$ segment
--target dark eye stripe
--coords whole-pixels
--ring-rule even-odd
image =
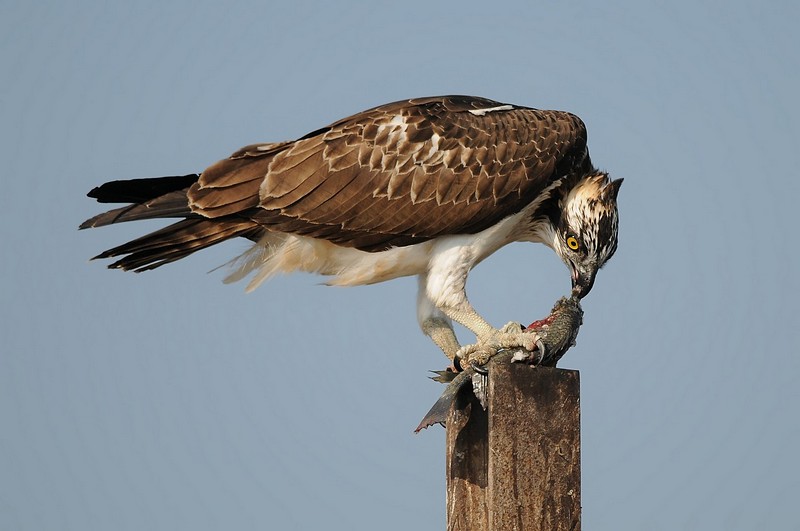
[[[613,215],[606,215],[600,217],[598,224],[597,236],[599,245],[598,254],[605,261],[609,259],[615,252],[617,248],[617,218]]]

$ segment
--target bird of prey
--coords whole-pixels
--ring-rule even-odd
[[[328,284],[348,286],[370,284],[410,275],[418,276],[417,316],[422,329],[450,359],[468,360],[489,356],[502,348],[536,349],[537,334],[493,328],[471,305],[464,290],[470,269],[506,244],[517,241],[540,242],[553,249],[571,271],[572,295],[581,298],[591,291],[597,272],[616,251],[618,228],[617,195],[622,179],[613,180],[593,166],[587,150],[585,123],[569,112],[536,109],[470,96],[446,96],[405,100],[373,108],[340,120],[296,140],[248,145],[196,175],[112,181],[93,189],[88,195],[102,203],[130,203],[84,221],[80,229],[142,219],[177,218],[171,225],[98,254],[95,258],[119,257],[109,267],[138,272],[153,269],[230,238],[243,237],[255,242],[249,250],[231,262],[233,269],[226,282],[251,276],[248,291],[277,273],[304,271],[329,276]],[[452,328],[453,320],[475,333],[477,343],[461,347]]]

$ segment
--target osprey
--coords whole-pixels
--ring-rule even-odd
[[[94,258],[121,257],[108,267],[138,272],[153,269],[230,238],[243,237],[255,242],[251,249],[232,261],[233,271],[225,281],[235,281],[252,274],[248,292],[276,273],[303,271],[329,276],[328,285],[368,285],[412,274],[419,277],[417,312],[421,328],[451,359],[480,360],[502,348],[536,349],[537,336],[510,325],[498,330],[477,313],[468,300],[464,287],[471,269],[502,246],[517,241],[540,242],[553,249],[571,271],[572,295],[582,298],[591,290],[597,272],[617,249],[618,217],[616,199],[621,182],[594,168],[587,151],[585,126],[577,116],[566,112],[535,109],[469,96],[448,96],[406,100],[379,106],[343,119],[293,141],[248,145],[198,174],[107,182],[87,194],[102,203],[131,203],[84,221],[82,229],[141,219],[178,218],[176,223],[104,252]],[[457,321],[476,334],[477,343],[460,347],[451,323]]]

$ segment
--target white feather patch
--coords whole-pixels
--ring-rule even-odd
[[[488,113],[498,111],[505,111],[514,109],[513,105],[507,104],[484,109],[480,109],[470,110],[468,112],[476,116],[483,116]]]
[[[351,286],[377,283],[400,277],[424,273],[428,263],[432,242],[389,249],[385,251],[372,253],[336,245],[325,240],[283,233],[269,233],[247,251],[227,264],[234,270],[223,280],[227,283],[237,281],[254,274],[247,287],[248,292],[254,290],[264,281],[278,274],[299,271],[334,277],[325,284],[332,285]]]

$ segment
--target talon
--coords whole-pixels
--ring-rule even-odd
[[[477,373],[483,375],[487,375],[489,371],[488,370],[488,369],[485,365],[481,365],[476,362],[472,361],[474,362],[470,362],[470,365],[473,370]]]
[[[503,350],[512,350],[521,349],[527,352],[527,360],[536,359],[533,354],[538,348],[540,352],[538,358],[543,360],[545,351],[544,344],[538,333],[525,332],[520,323],[512,322],[500,329],[489,335],[479,339],[478,343],[461,347],[455,357],[463,368],[471,365],[474,369],[476,364],[484,367],[489,360]]]
[[[536,366],[537,365],[541,364],[545,357],[546,353],[546,347],[542,339],[540,337],[536,342],[536,346],[538,350],[539,354],[538,359],[536,362]]]

